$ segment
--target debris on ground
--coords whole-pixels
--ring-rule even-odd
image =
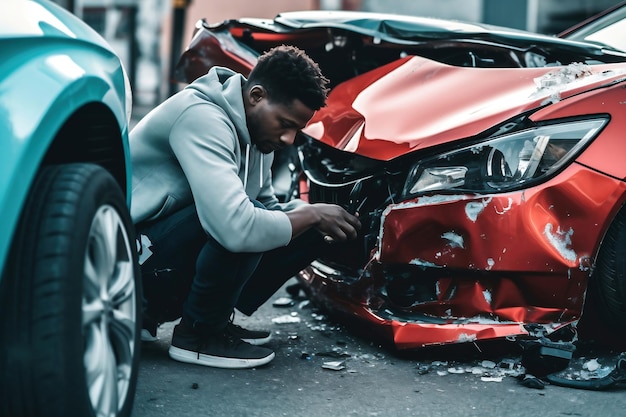
[[[341,361],[332,361],[328,362],[324,362],[321,367],[324,369],[334,370],[336,371],[345,369],[345,362]]]
[[[297,312],[292,312],[292,313],[272,318],[272,322],[276,324],[301,323],[301,319],[298,315]]]
[[[291,298],[287,297],[280,297],[276,299],[272,302],[273,307],[283,308],[286,308],[291,307],[295,305],[295,301]]]
[[[574,359],[577,337],[575,328],[563,328],[549,335],[556,340],[549,339],[543,327],[527,325],[531,338],[519,341],[522,351],[521,356],[503,358],[498,361],[484,359],[465,362],[433,360],[429,362],[421,361],[417,362],[416,369],[418,375],[435,374],[440,376],[453,375],[472,375],[484,382],[500,383],[507,377],[514,377],[520,385],[533,389],[543,389],[550,384],[581,389],[605,389],[626,381],[626,352],[619,355],[617,364],[608,362],[615,360],[605,357],[581,357]],[[291,290],[290,297],[280,297],[273,302],[275,308],[313,309],[304,321],[296,310],[273,318],[272,322],[276,324],[304,323],[309,329],[320,332],[325,336],[331,337],[342,330],[342,326],[331,323],[326,315],[317,312],[309,300],[300,298],[298,302],[294,299],[298,294],[295,286]],[[344,340],[337,340],[335,346],[328,350],[310,353],[305,350],[300,350],[300,359],[310,361],[315,357],[333,358],[366,363],[370,366],[375,366],[375,362],[384,359],[385,355],[381,353],[349,353],[349,344]],[[346,360],[324,361],[321,368],[336,371],[346,369]],[[288,331],[285,336],[286,340],[300,342],[297,331]],[[356,373],[352,368],[349,372]]]

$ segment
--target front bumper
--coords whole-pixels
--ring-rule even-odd
[[[582,316],[588,281],[604,233],[622,203],[626,188],[623,182],[575,163],[549,182],[532,188],[509,193],[488,195],[445,195],[422,197],[388,206],[381,217],[376,247],[372,250],[369,262],[355,273],[353,268],[348,273],[335,263],[319,260],[299,274],[299,280],[313,300],[326,309],[354,319],[400,349],[413,349],[436,344],[451,344],[529,335],[524,325],[533,323],[543,325],[548,333],[565,325],[577,322]]]

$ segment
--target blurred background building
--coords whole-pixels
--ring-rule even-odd
[[[260,1],[236,0],[54,0],[59,4],[79,16],[105,37],[121,57],[129,73],[134,94],[134,101],[137,108],[150,108],[181,88],[172,79],[170,74],[186,44],[190,41],[196,21],[203,18],[210,23],[220,22],[226,19],[244,17],[272,18],[280,12],[299,10],[359,10],[452,19],[504,26],[553,35],[621,1],[617,0],[351,0],[266,0]]]

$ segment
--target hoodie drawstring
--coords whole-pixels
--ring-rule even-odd
[[[244,175],[244,182],[243,184],[244,190],[246,189],[248,177],[249,162],[250,154],[250,144],[246,144],[246,156],[244,170],[245,168]]]
[[[249,171],[250,159],[250,144],[246,144],[246,151],[244,171],[244,176],[243,185],[245,191],[247,184]],[[261,156],[260,161],[259,187],[262,188],[263,186],[263,163],[265,157]]]

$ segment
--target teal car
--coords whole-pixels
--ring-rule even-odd
[[[69,12],[48,1],[12,0],[2,5],[0,24],[0,416],[127,416],[131,414],[139,362],[142,298],[134,232],[129,213],[131,180],[128,138],[131,97],[129,82],[120,59],[97,33]]]

